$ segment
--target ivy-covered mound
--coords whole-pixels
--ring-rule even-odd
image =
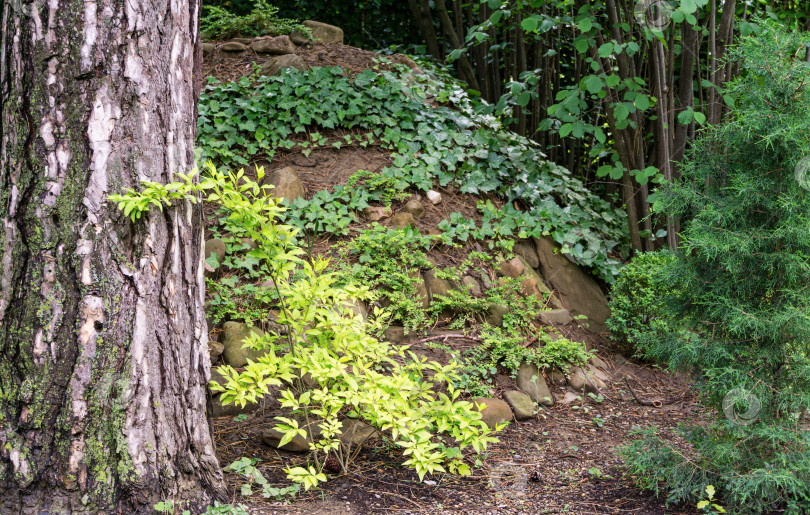
[[[277,148],[295,149],[308,156],[313,148],[378,145],[390,151],[393,164],[380,172],[401,190],[412,188],[426,191],[435,185],[456,185],[462,193],[496,192],[510,201],[499,212],[490,214],[483,224],[497,224],[497,236],[525,238],[550,234],[579,264],[593,268],[605,280],[611,283],[628,248],[624,214],[592,194],[565,169],[547,161],[536,145],[504,128],[497,119],[484,114],[490,107],[470,98],[460,86],[450,80],[415,73],[405,66],[394,65],[395,71],[365,71],[352,78],[345,76],[341,68],[285,69],[277,76],[255,76],[228,83],[211,83],[204,89],[199,106],[199,157],[229,167],[247,166],[257,156],[273,157]],[[470,232],[469,221],[453,213],[441,229],[462,239]],[[307,202],[301,201],[294,207],[305,211]]]

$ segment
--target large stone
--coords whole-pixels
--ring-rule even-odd
[[[511,407],[515,417],[518,420],[524,420],[533,418],[537,411],[535,402],[526,394],[522,392],[514,390],[508,390],[503,393],[503,398]]]
[[[411,199],[404,205],[404,210],[413,215],[414,219],[419,219],[425,215],[425,209],[421,202],[415,199]]]
[[[540,267],[544,280],[558,293],[563,307],[567,308],[573,315],[585,315],[590,329],[597,332],[603,332],[607,330],[605,322],[610,316],[607,300],[604,295],[596,280],[559,252],[559,246],[548,238],[543,237],[534,239],[540,263]]]
[[[513,250],[516,255],[523,258],[530,268],[535,269],[539,267],[539,259],[534,244],[530,241],[526,240],[522,240],[515,243]]]
[[[291,54],[295,53],[296,48],[295,45],[287,35],[283,35],[283,36],[259,38],[253,42],[252,49],[257,53],[263,54],[282,55]]]
[[[223,324],[222,337],[222,343],[224,347],[223,355],[226,362],[234,367],[242,367],[246,365],[248,360],[255,361],[266,352],[243,347],[244,341],[247,337],[253,334],[261,336],[265,333],[256,327],[248,327],[247,324],[232,321]]]
[[[394,227],[403,228],[416,225],[416,221],[412,214],[408,212],[401,212],[394,215],[391,219],[391,223]]]
[[[266,175],[264,180],[264,184],[271,184],[276,187],[271,189],[269,193],[278,198],[285,198],[289,200],[293,200],[300,197],[304,197],[306,193],[305,187],[295,172],[290,166],[273,171]]]
[[[590,359],[590,363],[595,366],[605,371],[610,369],[609,365],[603,360],[594,354]]]
[[[323,43],[330,44],[342,44],[344,39],[344,31],[338,27],[324,23],[311,20],[306,20],[302,24],[311,29],[312,34],[312,38]]]
[[[225,43],[221,46],[221,50],[225,52],[244,52],[248,50],[248,46],[240,42],[234,41],[230,41]]]
[[[290,442],[281,447],[278,446],[285,434],[274,428],[268,428],[262,434],[262,440],[266,445],[283,450],[291,452],[305,452],[310,450],[310,441],[306,438],[297,433]]]
[[[513,420],[513,414],[508,404],[502,400],[482,397],[477,397],[471,401],[482,414],[482,419],[489,427],[494,429],[497,425],[503,422],[508,422]]]
[[[517,386],[527,394],[531,399],[534,402],[548,406],[553,406],[554,399],[538,367],[533,364],[523,363],[518,369],[516,380]]]
[[[448,296],[453,287],[450,282],[444,279],[437,277],[435,270],[429,270],[423,273],[424,281],[431,300],[433,300],[437,295],[444,296]]]
[[[570,312],[566,309],[560,308],[558,309],[554,309],[541,312],[540,317],[543,322],[550,325],[565,325],[571,322]]]
[[[275,57],[267,61],[261,66],[260,73],[266,76],[274,76],[279,74],[283,68],[295,68],[301,70],[307,70],[310,68],[301,57],[294,54],[288,54]]]
[[[207,43],[202,43],[202,50],[203,56],[208,56],[214,53],[216,46],[212,43],[205,42]]]
[[[252,43],[253,42],[253,38],[234,37],[233,39],[232,37],[232,41],[236,42],[241,43],[249,47]]]

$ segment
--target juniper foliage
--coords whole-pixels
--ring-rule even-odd
[[[794,514],[810,512],[810,292],[810,177],[803,165],[810,154],[810,64],[804,61],[809,35],[768,30],[758,36],[745,39],[734,55],[742,67],[742,76],[727,87],[736,104],[729,122],[704,130],[683,166],[681,178],[668,186],[655,206],[656,211],[680,216],[684,223],[683,242],[674,261],[665,267],[666,281],[680,286],[668,303],[668,310],[691,330],[658,340],[648,350],[652,357],[667,362],[673,368],[691,372],[700,401],[715,415],[709,423],[680,428],[689,445],[681,449],[668,444],[653,427],[639,433],[641,438],[623,450],[627,465],[646,488],[657,489],[664,482],[670,502],[695,501],[708,483],[717,486],[730,512],[759,513],[780,510]]]

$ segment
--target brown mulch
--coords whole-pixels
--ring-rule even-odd
[[[317,491],[304,493],[291,504],[262,498],[258,493],[246,500],[238,492],[244,479],[230,472],[228,476],[233,501],[249,504],[252,513],[316,513],[329,514],[402,513],[472,514],[553,513],[595,514],[683,514],[695,512],[689,506],[666,507],[661,500],[638,490],[623,469],[617,448],[628,442],[632,428],[655,424],[667,439],[678,440],[675,429],[680,422],[695,421],[700,415],[698,406],[684,381],[652,367],[615,360],[601,337],[571,324],[557,329],[586,340],[612,368],[613,384],[606,393],[611,399],[598,403],[587,398],[569,405],[557,404],[552,408],[545,408],[535,419],[513,423],[499,435],[500,442],[490,447],[480,468],[474,468],[472,477],[437,474],[420,481],[414,471],[401,466],[404,457],[386,440],[366,444],[349,475],[335,475]],[[221,463],[226,464],[245,456],[262,459],[259,468],[272,485],[279,487],[289,486],[283,468],[306,464],[306,456],[269,448],[261,442],[261,431],[274,425],[273,416],[279,414],[277,406],[269,405],[240,423],[228,417],[215,420],[215,434]],[[631,380],[635,394],[642,400],[679,399],[661,406],[640,405],[618,379],[625,377]],[[507,378],[497,389],[515,388],[514,382]],[[564,388],[552,388],[555,394],[563,395]],[[604,422],[599,428],[593,420],[598,417]],[[429,357],[436,359],[443,354],[439,352]]]
[[[353,76],[367,69],[374,69],[379,71],[391,69],[390,65],[374,62],[381,56],[377,53],[345,45],[330,45],[318,43],[308,47],[297,47],[296,52],[310,67],[340,66],[346,74]],[[251,50],[244,52],[233,53],[220,51],[217,47],[213,54],[204,59],[202,69],[203,77],[211,76],[224,81],[238,81],[241,77],[252,75],[254,63],[260,66],[273,57],[272,55],[258,54]],[[212,42],[217,45],[223,42]]]

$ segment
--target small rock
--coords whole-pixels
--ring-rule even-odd
[[[390,58],[393,63],[404,65],[411,69],[415,73],[419,74],[423,74],[424,72],[414,60],[407,56],[402,54],[393,54]]]
[[[436,276],[435,270],[430,270],[423,273],[424,281],[429,295],[432,301],[436,295],[447,296],[452,288],[451,284],[446,280]]]
[[[305,187],[295,172],[291,167],[284,167],[284,168],[273,171],[266,175],[263,184],[271,184],[275,186],[269,193],[278,198],[285,198],[289,200],[293,200],[300,197],[304,197],[306,193]]]
[[[545,311],[541,312],[540,316],[541,320],[547,324],[552,325],[565,325],[571,322],[571,318],[570,313],[567,309],[561,308]]]
[[[593,355],[590,359],[590,363],[599,368],[606,371],[610,369],[610,368],[607,363],[597,356]]]
[[[613,357],[613,362],[618,365],[621,365],[629,363],[629,362],[626,357],[621,354],[614,354]]]
[[[521,275],[521,271],[518,271],[511,262],[501,262],[498,266],[498,272],[503,276],[513,278],[517,278]]]
[[[581,397],[573,392],[567,391],[560,402],[563,404],[571,404],[578,401]]]
[[[598,379],[606,384],[610,381],[610,377],[604,372],[592,364],[588,364],[588,369],[592,376]]]
[[[513,250],[516,255],[523,258],[530,268],[534,269],[538,268],[540,264],[538,256],[533,242],[526,240],[522,240],[515,243]]]
[[[442,197],[440,193],[436,191],[432,190],[429,190],[426,194],[426,196],[430,202],[434,205],[438,205],[442,201]]]
[[[491,398],[480,397],[472,399],[473,405],[481,411],[482,419],[489,427],[493,429],[499,424],[506,421],[513,421],[513,416],[512,411],[507,403],[501,400]],[[486,405],[483,409],[480,406]]]
[[[209,356],[211,361],[214,362],[219,356],[223,354],[224,350],[224,345],[218,342],[209,340],[208,344]]]
[[[509,262],[515,269],[519,275],[524,275],[526,270],[528,267],[523,260],[519,257],[515,257],[511,259],[510,258]]]
[[[565,375],[563,372],[556,368],[552,368],[550,375],[551,383],[557,386],[565,386],[567,383]]]
[[[220,384],[218,385],[224,386],[227,381],[225,377],[226,377],[221,371],[222,367],[213,367],[212,365],[211,369],[211,377],[210,382]],[[212,391],[212,395],[218,395],[222,392]]]
[[[283,35],[283,36],[259,38],[252,43],[252,48],[256,53],[263,54],[283,55],[290,54],[294,54],[296,49],[295,45],[287,35]]]
[[[306,35],[297,30],[293,30],[289,36],[291,41],[296,45],[301,46],[305,46],[310,44],[311,42],[310,38]]]
[[[443,234],[442,231],[435,227],[428,227],[425,232],[429,235],[437,236],[441,236]]]
[[[378,221],[391,216],[391,211],[390,207],[374,206],[369,206],[364,208],[362,212],[364,218],[370,221]]]
[[[548,406],[553,406],[554,399],[538,367],[533,364],[523,363],[518,369],[516,380],[518,388],[524,391],[530,398],[534,402]]]
[[[293,438],[293,439],[282,447],[278,446],[284,435],[281,431],[279,431],[274,428],[268,428],[262,434],[262,442],[269,446],[291,452],[305,452],[310,450],[309,440],[297,433]]]
[[[219,394],[211,399],[212,405],[212,416],[214,417],[235,416],[241,414],[246,414],[255,412],[260,406],[256,403],[248,403],[243,407],[234,403],[223,405]]]
[[[248,359],[254,361],[266,353],[264,352],[242,347],[246,338],[252,334],[263,335],[263,331],[255,327],[250,328],[244,323],[230,321],[223,324],[222,339],[222,343],[224,347],[223,355],[226,362],[234,367],[241,367],[247,364]]]
[[[225,52],[244,52],[248,50],[248,48],[245,44],[235,41],[230,41],[225,43],[221,46],[221,50]]]
[[[411,199],[404,205],[404,210],[413,215],[414,219],[418,219],[423,217],[425,213],[425,209],[423,205],[419,201],[415,199]]]
[[[211,43],[202,43],[202,52],[203,56],[207,56],[213,54],[213,53],[215,49],[215,45]]]
[[[482,290],[480,285],[477,280],[470,276],[463,276],[461,282],[472,295],[477,296],[482,295]]]
[[[344,301],[343,305],[350,310],[355,317],[358,316],[362,317],[365,320],[368,316],[368,309],[363,301],[356,299]]]
[[[416,225],[416,221],[412,214],[407,212],[401,212],[394,215],[391,219],[391,224],[395,227],[403,228]]]
[[[220,239],[212,239],[205,242],[204,257],[206,261],[204,264],[205,275],[209,277],[214,276],[219,266],[221,266],[225,258],[226,250],[226,244]],[[216,261],[218,265],[217,268],[212,267],[207,261],[211,258],[213,254],[216,254]]]
[[[342,431],[340,437],[341,442],[345,445],[354,444],[352,445],[357,445],[379,436],[379,434],[375,428],[362,421],[354,419],[344,419],[342,422]]]
[[[503,316],[509,313],[509,308],[503,304],[493,303],[495,302],[489,304],[488,309],[488,315],[486,318],[486,322],[493,326],[500,327],[503,323]]]
[[[417,296],[422,301],[422,305],[423,309],[428,309],[430,304],[430,298],[422,274],[417,271],[413,271],[408,276],[416,280],[416,284]]]
[[[273,291],[275,291],[275,284],[273,280],[272,279],[268,279],[263,282],[260,285],[261,288],[266,289]]]
[[[310,68],[301,57],[294,54],[287,54],[270,59],[261,66],[260,74],[267,76],[274,76],[279,74],[283,68],[295,68],[301,70],[307,70]]]
[[[577,391],[585,391],[595,393],[597,388],[600,389],[606,388],[605,383],[599,378],[591,374],[586,375],[586,372],[580,367],[572,367],[567,376],[566,377],[568,385]]]
[[[503,397],[511,407],[515,417],[518,420],[526,420],[534,417],[537,410],[534,402],[530,397],[530,396],[522,392],[514,390],[510,390],[503,393]]]
[[[240,242],[241,242],[243,249],[244,249],[249,252],[249,251],[254,250],[258,248],[258,246],[257,242],[250,238],[241,238]]]
[[[302,24],[312,30],[312,38],[318,41],[328,44],[342,44],[344,39],[344,31],[338,27],[324,23],[311,20],[305,20]]]
[[[384,333],[385,340],[392,343],[401,343],[405,341],[405,332],[403,326],[389,326]]]

